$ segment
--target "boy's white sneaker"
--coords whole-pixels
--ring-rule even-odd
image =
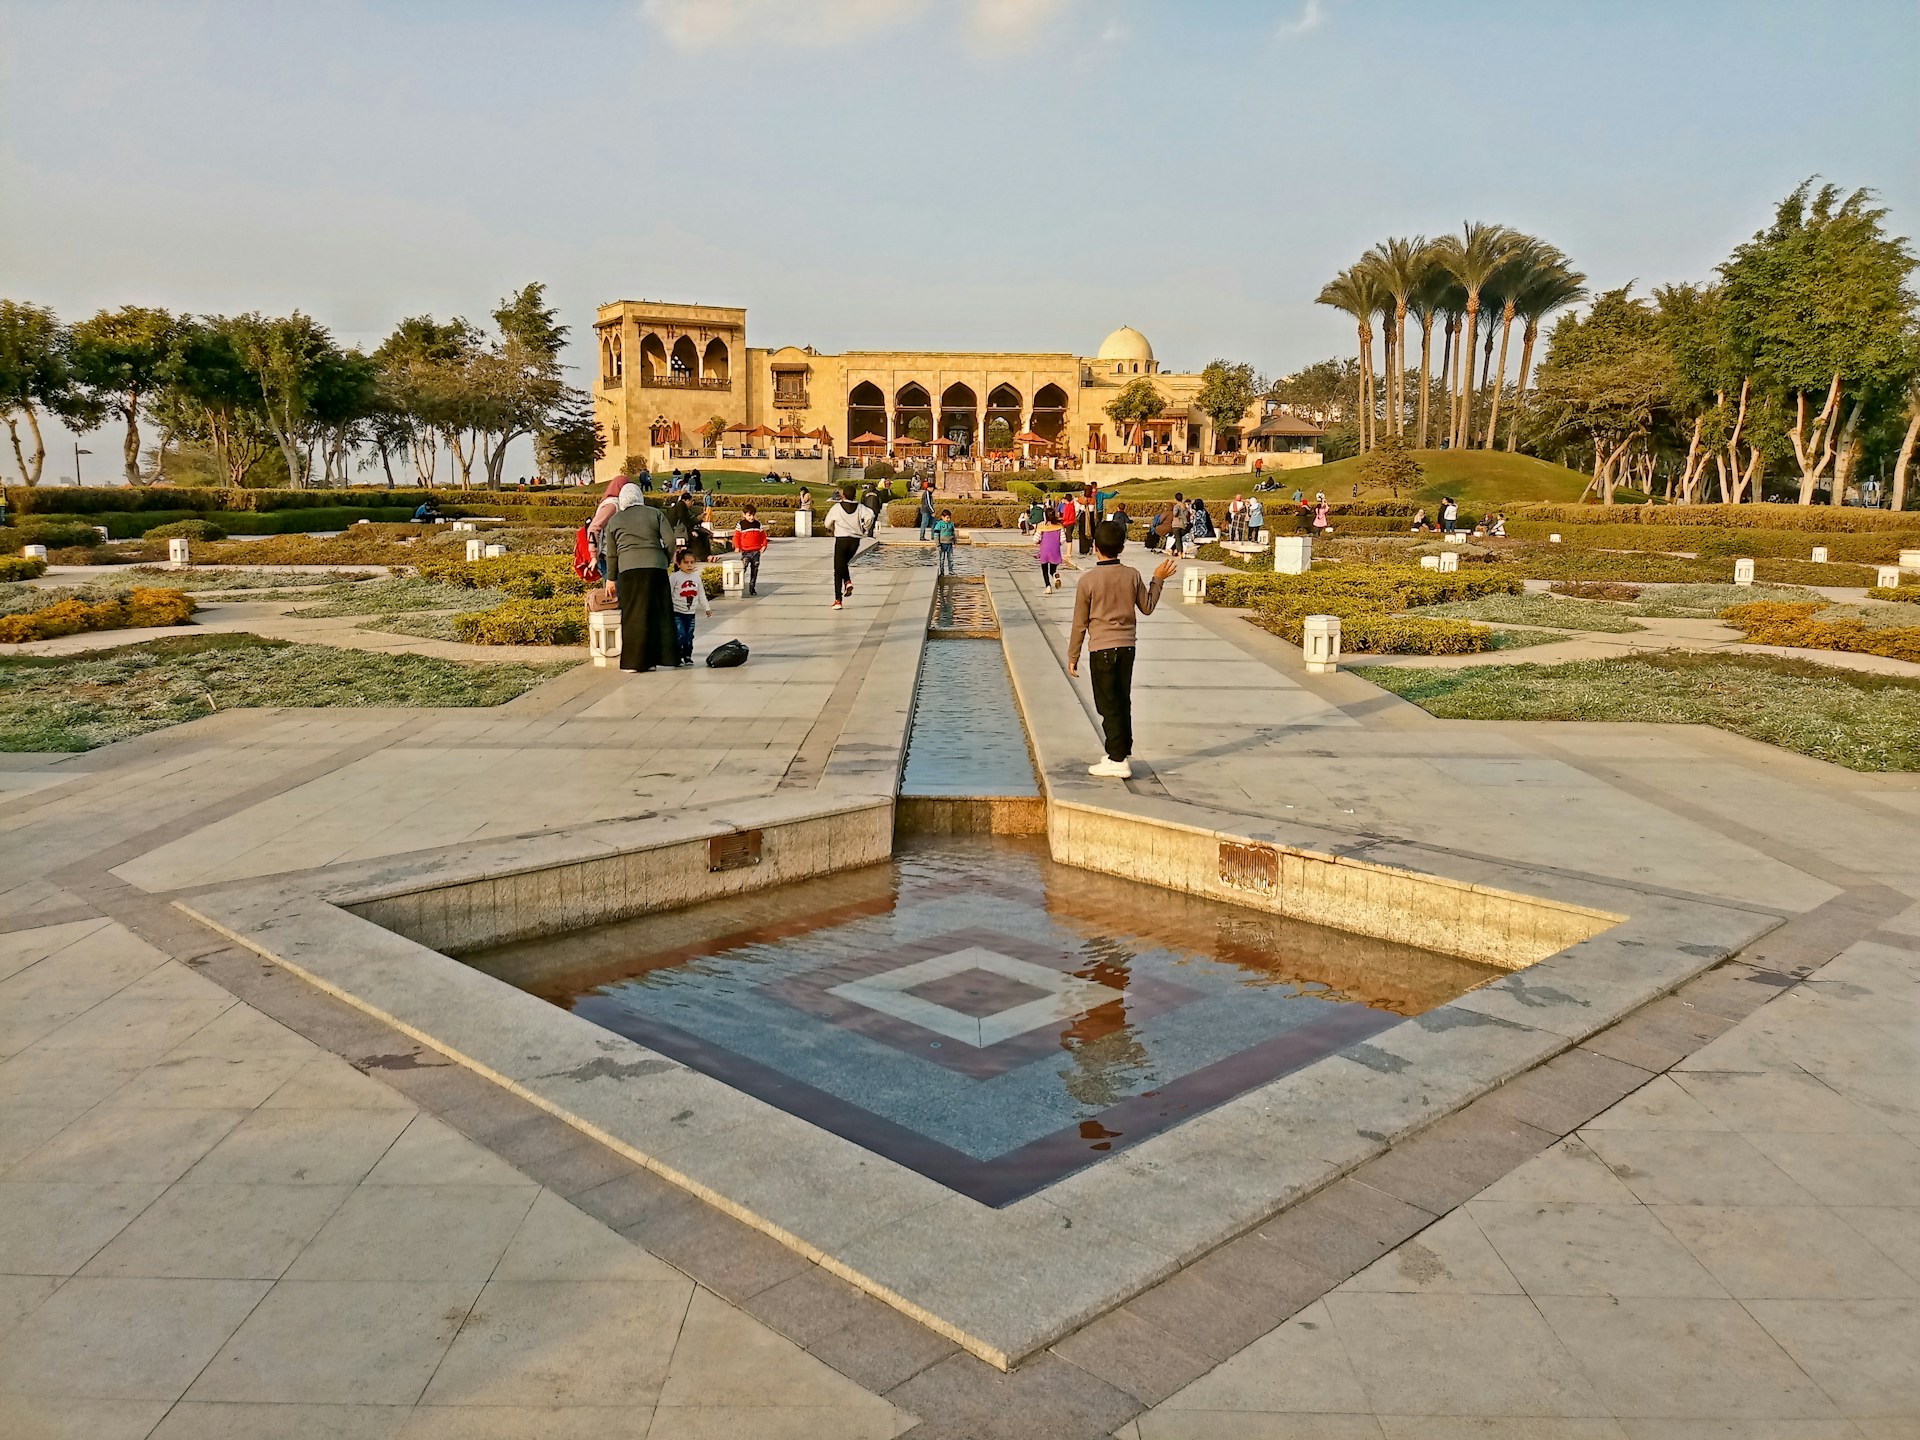
[[[1131,777],[1130,761],[1124,760],[1117,760],[1104,759],[1088,767],[1088,774],[1099,777],[1127,779]]]

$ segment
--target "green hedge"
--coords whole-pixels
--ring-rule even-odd
[[[0,556],[0,582],[18,582],[41,577],[46,573],[47,561],[21,556]]]
[[[1516,505],[1507,510],[1509,522],[1520,519],[1573,525],[1598,523],[1663,526],[1717,526],[1730,528],[1859,533],[1915,527],[1915,514],[1853,507],[1764,503],[1739,505],[1643,505],[1619,506],[1532,504]]]
[[[1905,530],[1830,532],[1758,527],[1707,527],[1682,525],[1558,522],[1510,519],[1506,529],[1511,538],[1546,541],[1550,533],[1562,533],[1563,544],[1590,549],[1686,551],[1703,556],[1762,556],[1806,560],[1814,546],[1826,546],[1831,560],[1858,563],[1890,563],[1900,549],[1920,546],[1920,524]]]

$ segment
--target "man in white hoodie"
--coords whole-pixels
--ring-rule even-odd
[[[834,537],[833,572],[834,596],[832,608],[841,609],[844,595],[850,594],[853,588],[849,567],[858,550],[860,540],[867,531],[855,501],[853,487],[847,486],[822,521],[823,528]]]

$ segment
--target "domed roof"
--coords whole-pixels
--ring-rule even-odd
[[[1123,325],[1108,335],[1101,343],[1096,358],[1102,360],[1150,361],[1154,358],[1151,345],[1142,333],[1130,326]]]

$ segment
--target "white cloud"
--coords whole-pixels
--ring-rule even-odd
[[[1274,33],[1275,39],[1284,41],[1302,37],[1320,28],[1324,23],[1326,18],[1322,0],[1306,0],[1301,12],[1297,17],[1279,24]]]
[[[678,50],[693,52],[740,45],[830,47],[851,43],[917,18],[924,8],[921,0],[641,0],[640,18]]]
[[[1030,38],[1049,21],[1066,9],[1073,0],[971,0],[969,7],[969,23],[978,40],[995,44],[1020,44]]]

